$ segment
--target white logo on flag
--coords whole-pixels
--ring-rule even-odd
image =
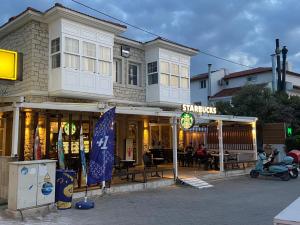
[[[106,136],[104,137],[104,141],[102,137],[100,140],[101,141],[97,141],[98,147],[99,147],[104,150],[107,149],[107,145],[108,139],[110,137]]]

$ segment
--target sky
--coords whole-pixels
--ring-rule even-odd
[[[300,4],[300,0],[175,0],[77,0],[96,9],[134,25],[143,28],[168,39],[200,50],[224,58],[252,67],[271,66],[271,59],[270,55],[274,53],[276,37],[280,39],[281,47],[285,45],[289,49],[287,59],[292,67],[292,71],[300,72]],[[29,6],[43,11],[52,6],[57,2],[74,9],[100,18],[111,20],[111,19],[75,3],[70,0],[1,0],[0,17],[0,24],[4,23],[11,17],[23,11]],[[191,63],[191,75],[207,72],[207,64],[211,63],[213,71],[224,67],[231,72],[245,70],[250,68],[231,63],[200,53],[193,57]],[[129,27],[123,35],[139,41],[146,41],[156,37],[139,30]]]

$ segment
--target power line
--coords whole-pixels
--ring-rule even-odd
[[[127,25],[136,29],[157,37],[162,38],[166,40],[169,40],[157,34],[140,27],[137,26],[124,21],[108,14],[94,8],[76,0],[70,0],[73,2],[87,8],[103,15],[110,18],[115,20],[119,22]],[[244,64],[227,59],[201,50],[199,50],[199,52],[205,55],[221,60],[231,63],[249,68],[255,68]]]

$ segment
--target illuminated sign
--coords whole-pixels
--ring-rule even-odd
[[[216,107],[211,107],[203,106],[193,105],[183,104],[182,106],[182,110],[185,112],[190,112],[202,114],[216,114],[217,110],[216,112]]]
[[[0,79],[11,80],[21,80],[22,74],[22,56],[21,54],[14,51],[12,51],[0,49]]]
[[[292,127],[287,127],[286,131],[287,129],[287,136],[290,137],[292,136],[293,132],[293,131]]]
[[[184,112],[186,113],[182,113],[180,120],[180,125],[181,123],[182,128],[187,129],[189,129],[193,127],[195,123],[195,119],[193,115],[194,114],[188,113]]]
[[[68,135],[70,134],[70,127],[68,121],[66,124],[65,122],[64,128],[63,128],[65,133]],[[73,122],[71,125],[71,135],[74,135],[76,132],[76,126]]]

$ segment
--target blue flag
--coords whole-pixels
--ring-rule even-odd
[[[103,181],[111,180],[112,176],[112,172],[114,159],[115,137],[114,125],[113,125],[115,118],[115,107],[114,107],[103,114],[96,124],[94,132],[93,140],[92,145],[92,149],[90,153],[90,160],[88,178],[88,182],[87,180],[88,185],[95,184],[99,183]]]

